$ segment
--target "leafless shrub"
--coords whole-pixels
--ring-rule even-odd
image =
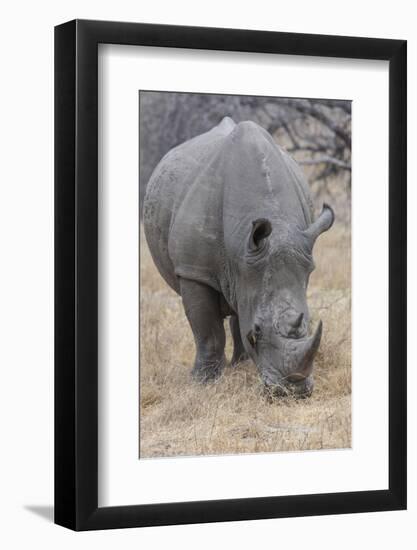
[[[350,194],[351,150],[351,101],[320,99],[305,99],[178,93],[156,92],[140,92],[140,147],[141,201],[148,180],[157,163],[171,148],[210,129],[221,121],[224,116],[230,116],[237,123],[244,120],[253,120],[269,131],[283,147],[308,168],[306,172],[311,183],[317,183],[313,188],[313,194],[320,195],[324,187],[328,193],[332,178],[343,176],[343,183],[346,193]]]

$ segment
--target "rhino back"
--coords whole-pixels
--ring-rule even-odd
[[[224,232],[226,240],[238,255],[241,251],[239,245],[244,246],[253,221],[259,218],[267,218],[279,226],[296,225],[304,230],[312,221],[313,214],[310,193],[302,171],[295,161],[276,143],[268,132],[256,124],[248,121],[239,124],[227,139],[223,170],[228,175],[223,198]]]

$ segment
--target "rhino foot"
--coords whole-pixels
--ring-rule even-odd
[[[221,360],[209,361],[202,361],[197,358],[194,367],[191,372],[192,377],[196,382],[203,383],[209,383],[217,380],[220,376],[226,364],[226,360],[224,356]]]

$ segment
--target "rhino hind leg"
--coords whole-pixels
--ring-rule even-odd
[[[237,315],[232,315],[229,320],[230,329],[233,341],[233,353],[231,363],[232,366],[235,366],[239,363],[250,358],[244,347],[241,337],[239,322]]]
[[[180,279],[180,289],[185,312],[193,333],[196,347],[196,356],[192,374],[197,381],[205,383],[216,379],[221,373],[225,365],[225,333],[221,311],[219,295],[215,290],[202,283],[185,279]]]

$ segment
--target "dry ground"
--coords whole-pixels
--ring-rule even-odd
[[[164,282],[155,268],[142,232],[141,240],[140,429],[140,458],[185,455],[203,455],[288,451],[351,447],[351,366],[350,293],[350,232],[344,224],[336,225],[318,239],[314,253],[317,268],[311,277],[308,295],[313,324],[321,317],[324,325],[323,337],[315,364],[315,389],[312,397],[304,400],[288,398],[268,402],[263,396],[256,368],[249,360],[235,368],[227,367],[219,380],[212,385],[201,386],[192,381],[190,374],[194,357],[194,346],[192,334],[184,313],[180,298]],[[227,357],[231,358],[231,339],[228,334]]]

